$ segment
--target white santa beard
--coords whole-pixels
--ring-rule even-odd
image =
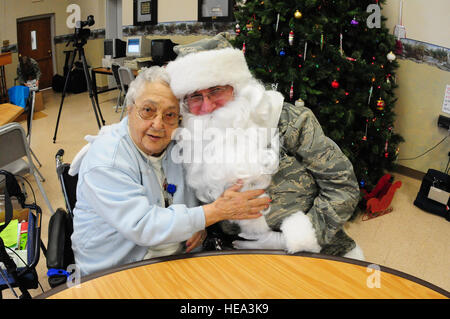
[[[199,161],[183,162],[186,170],[186,180],[189,186],[194,189],[198,199],[206,203],[210,203],[214,201],[229,187],[241,179],[244,184],[241,191],[267,188],[271,181],[271,176],[278,170],[278,138],[273,122],[277,123],[278,119],[273,120],[270,116],[274,113],[269,109],[275,107],[269,103],[269,98],[265,96],[263,87],[259,85],[249,85],[235,96],[233,101],[209,114],[197,116],[192,114],[183,114],[183,125],[191,134],[191,140],[178,140],[178,146],[182,148],[185,154],[197,154],[201,152],[201,157]],[[263,217],[257,219],[237,221],[243,231],[247,233],[260,232],[269,228]],[[195,135],[200,130],[202,134]],[[272,143],[268,147],[268,140]]]

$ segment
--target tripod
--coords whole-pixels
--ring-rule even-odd
[[[75,49],[73,50],[73,54],[69,65],[67,74],[66,75],[65,82],[62,94],[61,102],[58,114],[56,126],[53,139],[53,143],[55,143],[61,113],[68,84],[70,76],[77,53],[83,64],[83,69],[89,93],[89,95],[97,122],[99,129],[101,128],[99,117],[99,114],[103,125],[105,124],[99,105],[95,102],[91,79],[88,69],[85,55],[83,46],[87,43],[87,40],[84,38],[79,39],[76,35],[72,40],[68,42],[66,46],[72,41],[74,42]],[[89,30],[88,28],[83,30]]]

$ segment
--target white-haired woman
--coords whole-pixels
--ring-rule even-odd
[[[144,259],[183,252],[185,242],[187,252],[200,245],[206,236],[205,227],[222,220],[231,219],[249,219],[261,216],[260,211],[268,207],[269,198],[257,198],[264,190],[239,192],[240,184],[230,188],[219,198],[211,204],[200,206],[191,190],[185,182],[183,169],[181,163],[175,163],[170,155],[173,144],[171,140],[172,134],[178,126],[180,118],[179,102],[173,94],[168,84],[169,79],[164,68],[153,67],[142,71],[130,85],[126,98],[129,115],[119,123],[112,125],[94,140],[81,161],[77,187],[77,202],[74,211],[74,229],[72,241],[76,264],[80,267],[82,276],[104,269]]]

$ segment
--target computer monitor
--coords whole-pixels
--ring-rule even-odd
[[[151,47],[150,46],[150,40],[148,39],[144,36],[132,36],[134,37],[129,37],[127,38],[126,47],[126,56],[129,57],[143,57],[150,56]]]
[[[152,59],[154,64],[158,64],[161,65],[176,58],[176,54],[173,50],[173,47],[178,44],[177,43],[173,43],[170,39],[155,39],[151,41],[151,53]]]
[[[105,57],[107,55],[111,56],[112,59],[124,57],[126,56],[126,42],[116,38],[113,39],[105,39],[104,42],[104,53]]]

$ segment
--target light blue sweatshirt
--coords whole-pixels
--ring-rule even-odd
[[[173,197],[173,204],[167,208],[162,208],[160,185],[149,161],[139,152],[128,133],[128,116],[119,123],[114,124],[109,132],[99,136],[92,144],[81,163],[77,187],[77,200],[74,212],[74,231],[71,238],[76,263],[80,268],[82,276],[115,266],[142,260],[150,247],[164,244],[181,242],[187,240],[196,232],[205,228],[205,220],[203,208],[198,203],[193,192],[185,183],[182,165],[174,163],[171,158],[171,151],[174,144],[170,142],[162,161],[162,167],[168,183],[176,185],[176,191]]]

